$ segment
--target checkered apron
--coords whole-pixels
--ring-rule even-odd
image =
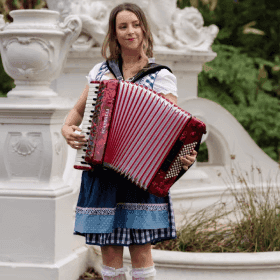
[[[108,245],[112,245],[129,246],[133,244],[143,244],[150,243],[154,246],[157,242],[177,238],[174,214],[171,198],[169,192],[167,197],[159,198],[139,188],[109,169],[99,167],[92,171],[84,171],[82,175],[82,179],[80,191],[76,209],[74,235],[84,235],[86,244],[103,246]],[[142,78],[134,83],[153,89],[153,85],[159,71],[157,71]],[[105,61],[101,66],[96,76],[96,81],[101,81],[103,76],[108,70],[108,69]]]

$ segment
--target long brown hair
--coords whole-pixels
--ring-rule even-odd
[[[124,3],[117,6],[111,11],[109,19],[109,26],[108,31],[103,44],[101,52],[102,56],[106,59],[117,59],[121,52],[121,48],[117,40],[116,35],[116,17],[119,12],[124,11],[129,11],[134,13],[137,17],[140,23],[140,25],[143,31],[144,38],[146,45],[144,42],[144,49],[148,57],[153,57],[153,40],[151,32],[145,15],[141,8],[138,5],[130,3]],[[110,54],[108,58],[107,51],[108,47]]]

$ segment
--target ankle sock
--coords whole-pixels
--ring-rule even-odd
[[[130,271],[131,276],[138,280],[147,279],[150,277],[156,276],[156,270],[154,265],[150,267],[140,268],[132,268],[131,273]]]
[[[115,268],[104,265],[102,265],[101,273],[103,277],[103,279],[115,279],[112,277],[116,277],[120,275],[125,275],[125,273],[127,270],[127,268],[126,267],[118,268],[120,269],[115,269]],[[118,279],[117,277],[116,279]],[[124,279],[126,279],[125,277]]]

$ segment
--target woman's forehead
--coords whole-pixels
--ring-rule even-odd
[[[124,10],[124,11],[119,12],[116,17],[116,23],[119,24],[129,22],[137,21],[139,20],[137,16],[132,12]]]

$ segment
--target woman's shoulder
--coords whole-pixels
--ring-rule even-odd
[[[93,80],[95,80],[96,77],[98,73],[101,68],[102,67],[106,67],[106,61],[102,61],[102,62],[95,64],[93,68],[90,71],[88,75],[89,76],[86,76],[89,82]]]
[[[157,75],[157,76],[159,79],[167,77],[167,78],[169,77],[174,80],[176,81],[176,79],[175,75],[166,68],[161,68],[163,69],[160,69]],[[167,67],[171,70],[168,66],[159,64],[156,63],[155,58],[149,58],[149,63],[155,63],[156,65],[161,66]]]
[[[165,68],[161,69],[160,69],[157,76],[160,78],[169,77],[172,79],[174,79],[176,82],[176,76],[171,72],[167,69]]]
[[[171,93],[175,96],[178,97],[177,92],[177,80],[175,75],[168,70],[169,69],[164,68],[164,69],[159,70],[155,80],[153,89],[157,92],[165,94]]]
[[[104,65],[106,61],[102,61],[102,62],[95,64],[93,68],[91,69],[89,73],[94,72],[98,72],[100,68]]]

